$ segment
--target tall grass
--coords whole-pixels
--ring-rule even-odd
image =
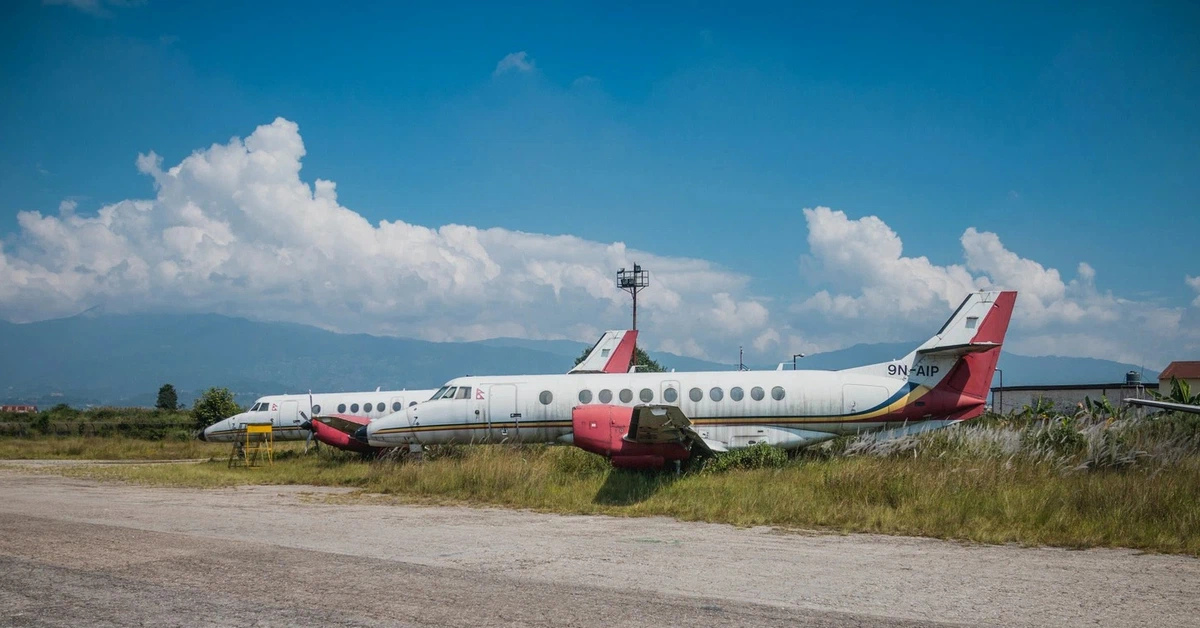
[[[401,502],[486,504],[554,512],[630,516],[664,515],[687,520],[927,536],[985,542],[1079,547],[1116,546],[1200,555],[1200,453],[1195,426],[1183,417],[1150,422],[1115,417],[1087,418],[1057,416],[1047,420],[994,419],[903,439],[884,441],[872,435],[845,439],[790,457],[767,447],[744,449],[681,475],[613,470],[598,456],[565,446],[467,446],[433,449],[420,464],[400,459],[372,461],[326,449],[316,455],[283,454],[273,467],[229,470],[222,460],[200,465],[71,469],[66,473],[157,484],[209,486],[244,484],[311,484],[360,488],[359,498]]]

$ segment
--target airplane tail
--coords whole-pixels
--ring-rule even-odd
[[[906,379],[912,390],[927,390],[920,405],[925,413],[957,419],[973,418],[983,412],[1017,295],[1016,291],[979,291],[968,296],[935,335],[905,357],[894,361],[850,370]]]
[[[628,372],[633,361],[638,332],[634,330],[611,330],[604,333],[582,361],[569,371],[569,373],[623,373]]]

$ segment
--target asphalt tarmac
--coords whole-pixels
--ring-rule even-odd
[[[1024,626],[1197,626],[1200,618],[1200,559],[1116,550],[1069,550],[976,545],[905,537],[818,534],[673,521],[669,519],[554,515],[485,508],[330,503],[337,491],[313,487],[258,487],[212,490],[156,488],[76,480],[32,471],[0,471],[0,626],[137,625],[263,625],[616,626],[639,625],[846,626],[983,625]]]

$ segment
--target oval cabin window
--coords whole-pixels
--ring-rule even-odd
[[[689,392],[689,398],[694,402],[700,402],[703,398],[703,391],[698,388],[692,388]]]
[[[777,386],[772,389],[771,394],[772,398],[778,401],[783,400],[785,396],[785,391],[781,386]]]
[[[580,390],[578,397],[579,401],[583,404],[589,404],[592,400],[592,394],[590,390]]]
[[[723,393],[722,389],[718,387],[715,387],[710,390],[710,397],[714,402],[723,400]]]
[[[346,411],[346,406],[343,402],[343,404],[339,404],[337,408],[338,413],[345,413]]]
[[[678,394],[675,388],[668,388],[664,389],[663,394],[664,400],[668,403],[672,403],[676,402],[678,398]]]
[[[605,404],[609,404],[612,400],[612,392],[607,389],[602,389],[598,396],[600,403]]]
[[[639,397],[641,401],[645,403],[649,403],[653,401],[653,390],[645,388],[640,391]]]
[[[318,403],[317,405],[313,405],[311,409],[312,414],[316,415],[320,413],[321,411],[321,407]]]
[[[740,401],[743,399],[744,395],[742,388],[738,387],[734,387],[730,389],[729,397],[734,401]]]
[[[393,402],[392,407],[392,411],[394,412],[399,411],[403,407],[402,403],[397,401],[398,402]]]
[[[539,397],[539,401],[544,405],[549,405],[553,400],[553,396],[551,391],[545,390],[540,393]]]
[[[619,397],[622,403],[630,403],[633,398],[633,392],[629,389],[622,389],[619,394]]]
[[[351,413],[352,412],[358,412],[359,408],[359,404],[355,403],[350,406]]]
[[[761,401],[764,397],[764,390],[760,387],[756,386],[751,389],[751,398],[757,401]]]

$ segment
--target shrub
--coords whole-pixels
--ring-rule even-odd
[[[774,468],[780,468],[786,466],[789,460],[786,450],[763,443],[749,447],[719,454],[704,465],[703,471],[707,473],[719,473],[734,470],[744,470]]]

